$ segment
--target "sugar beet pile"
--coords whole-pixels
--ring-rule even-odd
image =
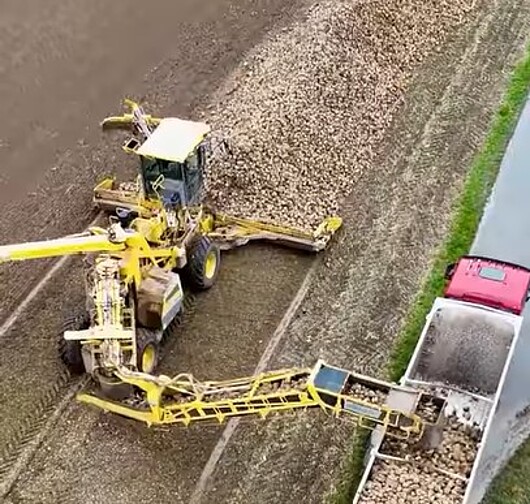
[[[231,139],[233,153],[212,168],[208,182],[208,195],[213,205],[222,210],[256,218],[277,220],[306,228],[315,226],[325,215],[337,213],[341,201],[365,170],[370,169],[374,153],[393,117],[403,100],[405,88],[418,64],[430,53],[439,49],[449,32],[463,22],[474,6],[476,0],[386,0],[362,2],[335,0],[310,3],[305,19],[276,33],[249,56],[247,64],[227,81],[216,97],[207,119]]]
[[[481,434],[479,430],[463,425],[453,417],[448,417],[442,442],[436,449],[427,450],[404,441],[388,438],[383,443],[381,453],[395,458],[377,461],[360,500],[360,504],[403,504],[407,503],[424,504],[457,504],[461,502],[465,489],[464,478],[469,478],[477,452]]]

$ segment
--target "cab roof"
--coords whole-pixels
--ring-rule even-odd
[[[473,256],[464,256],[454,265],[449,267],[448,282],[445,291],[445,297],[462,300],[511,312],[518,315],[523,311],[529,290],[530,284],[530,270],[521,266],[485,257]]]
[[[204,138],[211,130],[210,126],[204,123],[185,120],[174,118],[163,118],[151,136],[135,151],[138,155],[156,158],[174,162],[184,162],[193,150],[201,143]]]

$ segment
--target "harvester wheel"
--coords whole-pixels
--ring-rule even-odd
[[[80,341],[64,340],[64,331],[77,331],[87,329],[91,322],[87,313],[83,313],[70,316],[65,319],[62,332],[59,336],[59,353],[62,360],[72,375],[79,375],[85,373],[85,368],[82,356]]]
[[[99,393],[106,398],[119,401],[130,397],[133,393],[133,387],[131,384],[122,382],[119,378],[113,375],[108,376],[96,370],[93,377],[99,389]]]
[[[156,370],[159,359],[159,351],[160,343],[157,331],[141,327],[136,328],[137,348],[137,367],[139,371],[150,374]]]
[[[220,254],[219,247],[206,236],[199,236],[191,244],[188,250],[188,262],[183,272],[185,277],[190,287],[196,290],[206,290],[213,286],[218,275],[220,263]]]

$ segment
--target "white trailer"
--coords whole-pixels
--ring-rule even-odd
[[[401,385],[431,394],[440,400],[426,413],[432,415],[437,429],[431,434],[441,436],[441,443],[434,449],[394,441],[385,436],[382,428],[373,433],[365,471],[352,504],[428,504],[435,503],[458,504],[477,504],[471,495],[486,442],[500,398],[507,373],[517,342],[522,323],[521,313],[528,296],[530,271],[522,267],[485,258],[466,256],[448,270],[449,282],[443,298],[437,298],[430,311],[411,360],[401,380]],[[400,403],[400,397],[391,393],[388,398],[388,404],[425,416],[422,405]]]

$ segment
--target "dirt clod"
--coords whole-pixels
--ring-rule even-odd
[[[460,504],[464,489],[464,482],[430,470],[419,465],[390,461],[378,461],[374,466],[371,480],[367,484],[358,504],[430,504],[434,503],[447,504]]]
[[[424,422],[431,423],[433,424],[437,422],[441,413],[441,404],[436,402],[431,396],[422,395],[418,405],[415,412]]]
[[[420,444],[416,444],[391,438],[385,439],[381,449],[382,453],[406,459],[411,461],[431,470],[439,469],[465,477],[469,477],[478,449],[478,444],[481,434],[479,430],[467,427],[451,416],[445,425],[441,444],[434,449],[428,450],[422,448]]]
[[[446,422],[442,442],[436,449],[426,450],[409,442],[390,438],[386,438],[381,448],[381,453],[402,459],[401,461],[381,459],[375,463],[370,477],[363,491],[360,504],[396,503],[425,504],[433,502],[448,503],[460,503],[465,489],[465,482],[454,475],[469,478],[478,449],[479,431],[468,428],[453,417],[449,417]]]
[[[387,397],[387,394],[382,391],[375,389],[370,388],[360,383],[355,383],[351,386],[346,388],[344,394],[351,397],[375,404],[382,405],[384,404]]]

